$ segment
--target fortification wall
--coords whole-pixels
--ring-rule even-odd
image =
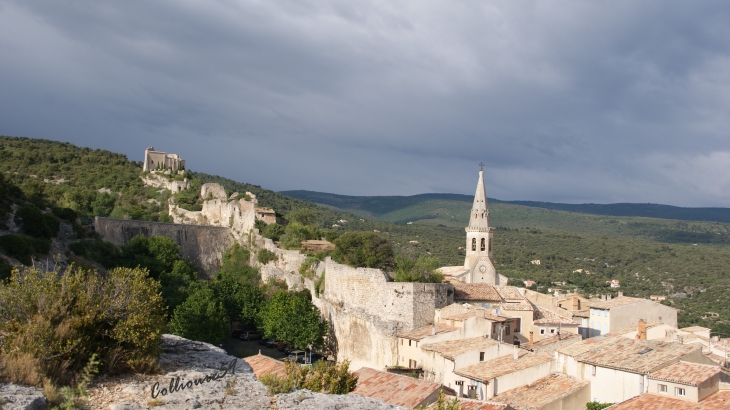
[[[151,236],[164,236],[170,238],[180,246],[182,255],[187,260],[191,261],[200,268],[201,277],[210,278],[220,268],[223,252],[234,244],[234,238],[229,229],[222,227],[165,223],[96,217],[95,222],[95,231],[101,235],[102,239],[118,246],[128,243],[130,239],[138,235]]]

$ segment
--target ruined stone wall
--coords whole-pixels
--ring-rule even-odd
[[[164,188],[169,190],[174,193],[179,192],[190,187],[190,182],[186,179],[182,181],[171,180],[164,176],[159,175],[155,173],[149,173],[151,174],[143,175],[140,177],[145,185],[160,188]]]
[[[234,238],[229,228],[221,227],[165,223],[96,217],[95,222],[95,231],[101,235],[102,239],[118,246],[128,243],[130,239],[138,235],[151,236],[165,236],[176,242],[180,247],[183,258],[192,262],[200,268],[201,278],[211,278],[216,271],[220,268],[223,252],[234,244]]]

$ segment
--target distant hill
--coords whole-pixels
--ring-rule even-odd
[[[533,201],[504,201],[491,198],[487,200],[493,204],[503,203],[530,207],[606,216],[644,217],[653,218],[692,221],[700,221],[730,223],[730,208],[689,208],[647,203],[585,204],[569,204]],[[436,193],[407,196],[349,196],[302,190],[292,190],[281,192],[289,196],[342,209],[352,209],[378,216],[384,215],[431,201],[444,201],[465,202],[471,205],[474,196],[458,194],[440,194]]]
[[[513,228],[531,228],[550,229],[570,232],[640,238],[667,243],[702,244],[730,244],[730,224],[723,222],[730,219],[730,209],[718,208],[685,208],[648,204],[576,205],[521,201],[503,201],[489,199],[492,222],[496,227]],[[449,194],[426,194],[410,196],[380,196],[374,197],[348,196],[306,191],[284,191],[286,195],[327,206],[341,212],[350,213],[365,218],[394,223],[452,227],[465,227],[468,221],[473,198],[467,195]],[[702,215],[715,216],[717,220],[705,221],[699,219]],[[684,215],[698,219],[661,218],[665,215],[678,217]]]

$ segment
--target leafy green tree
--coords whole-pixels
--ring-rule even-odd
[[[394,256],[392,247],[389,241],[383,237],[373,232],[347,232],[334,241],[336,248],[332,258],[337,261],[355,267],[363,267],[384,269],[388,270],[393,267],[393,260]]]
[[[38,238],[51,238],[57,236],[60,228],[60,222],[59,218],[51,214],[43,214],[37,207],[30,205],[18,207],[15,216],[16,222],[21,224],[23,233]]]
[[[309,225],[305,225],[297,222],[291,222],[286,227],[283,234],[280,238],[281,245],[286,249],[299,249],[301,246],[301,242],[308,240],[319,238],[319,233],[317,228]]]
[[[311,295],[308,291],[296,292],[279,291],[275,293],[259,312],[257,322],[259,330],[263,332],[265,336],[281,340],[298,349],[304,349],[311,345],[317,347],[322,346],[324,336],[328,327],[327,322],[322,319],[319,310],[311,303]]]
[[[120,265],[132,268],[139,266],[147,269],[152,277],[156,279],[165,271],[170,272],[175,262],[181,259],[179,246],[173,241],[166,237],[158,236],[147,237],[140,235],[133,238],[125,245],[121,247]]]
[[[277,223],[270,223],[264,228],[261,235],[274,241],[279,241],[281,237],[285,232],[285,228]]]
[[[254,326],[257,315],[265,302],[264,292],[257,286],[251,283],[245,276],[232,272],[221,270],[216,275],[210,286],[217,297],[222,303],[231,322],[235,321]]]
[[[197,280],[198,274],[194,266],[188,262],[183,260],[178,260],[173,263],[172,271],[168,272],[162,272],[159,277],[161,288],[163,298],[168,308],[168,313],[171,318],[176,308],[180,305],[188,298],[190,285]]]
[[[170,331],[174,334],[189,339],[218,345],[229,335],[229,325],[226,315],[226,310],[210,288],[204,285],[191,286],[190,295],[186,300],[175,309],[170,325]]]
[[[308,208],[304,208],[302,209],[298,209],[289,213],[286,219],[291,222],[301,224],[301,225],[312,226],[316,224],[316,216],[313,210]]]
[[[410,282],[433,283],[442,283],[444,276],[435,270],[440,266],[438,259],[428,256],[420,256],[416,259],[407,258],[399,254],[395,259],[395,268],[391,275],[395,282]]]
[[[91,205],[94,215],[99,216],[105,217],[110,215],[114,208],[115,202],[115,198],[108,193],[103,192],[99,193],[94,201]]]

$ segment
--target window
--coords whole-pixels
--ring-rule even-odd
[[[545,329],[540,329],[540,334],[543,335],[545,334]]]
[[[514,323],[514,332],[516,333],[520,333],[521,331],[521,326],[520,328],[521,323],[521,319],[516,319]]]
[[[412,344],[412,342],[410,339],[409,341],[409,346],[413,345]]]
[[[550,329],[550,333],[553,334],[555,333],[555,329]]]
[[[663,384],[658,384],[658,392],[666,394],[668,392],[667,385]]]
[[[506,335],[510,335],[510,327],[508,324],[506,327]]]
[[[488,251],[491,252],[492,250],[492,238],[489,238],[489,242]],[[660,319],[661,321],[661,318]]]
[[[604,317],[608,317],[608,310],[604,310],[603,313],[604,313]]]
[[[675,389],[675,395],[679,397],[685,397],[686,393],[686,392],[685,388],[681,388],[677,387]]]
[[[591,366],[592,368],[592,375],[594,376],[596,375],[597,367],[595,365]]]
[[[486,249],[485,238],[481,238],[481,242],[480,249],[481,251],[485,251]]]
[[[472,241],[472,251],[476,251],[476,238],[473,238]]]
[[[590,315],[594,315],[594,310],[592,307],[590,310]]]
[[[401,345],[405,344],[403,343],[404,341],[402,338],[401,341]]]
[[[485,357],[485,352],[480,352],[479,355],[479,361],[484,361]]]

